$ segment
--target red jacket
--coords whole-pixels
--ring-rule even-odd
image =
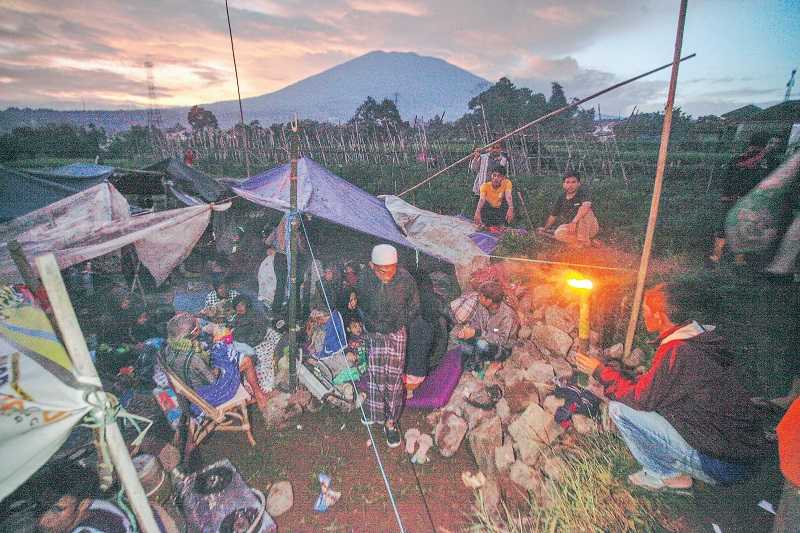
[[[796,399],[792,404],[777,427],[776,431],[778,439],[778,445],[781,471],[786,479],[796,487],[800,487],[800,399]]]
[[[649,370],[636,380],[629,380],[615,369],[600,365],[595,372],[596,378],[604,385],[606,396],[638,410],[656,412],[665,418],[692,447],[709,456],[732,462],[748,462],[763,455],[765,442],[757,410],[749,399],[749,395],[735,374],[730,355],[723,338],[713,332],[713,326],[701,326],[696,321],[679,326],[664,334]]]

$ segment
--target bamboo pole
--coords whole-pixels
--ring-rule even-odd
[[[87,345],[65,287],[55,257],[51,252],[35,259],[36,266],[45,287],[66,347],[81,382],[99,387],[99,400],[105,404],[106,397],[88,350]],[[116,422],[105,426],[106,437],[112,461],[143,533],[160,533],[151,508],[130,457],[129,453]]]
[[[687,0],[681,0],[679,11],[675,42],[674,57],[662,130],[653,193],[651,199],[651,206],[637,279],[631,314],[626,334],[624,349],[625,358],[630,354],[636,329],[652,246],[653,238],[657,220],[667,156],[679,66],[679,59],[681,53],[684,27],[687,7]]]
[[[295,393],[297,385],[297,334],[299,327],[297,323],[298,303],[296,296],[299,290],[298,281],[298,234],[299,226],[297,206],[298,184],[297,166],[298,162],[298,134],[296,122],[292,124],[292,132],[290,136],[290,204],[290,238],[288,243],[290,260],[289,268],[290,284],[288,312],[289,352],[289,391]]]
[[[692,58],[697,55],[694,53],[682,58],[676,58],[670,63],[661,66],[639,75],[620,82],[579,100],[544,115],[484,145],[480,150],[485,150],[495,143],[501,142],[514,135],[546,120],[609,92],[655,73],[671,66],[675,69],[675,64]],[[472,158],[472,151],[469,154],[440,170],[416,185],[400,193],[398,196],[401,197],[456,166]]]

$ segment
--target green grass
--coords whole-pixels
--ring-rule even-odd
[[[545,502],[530,499],[528,505],[520,509],[513,509],[504,504],[498,515],[494,515],[486,509],[481,499],[477,497],[470,516],[471,522],[467,530],[471,532],[505,533],[564,532],[659,532],[667,530],[667,508],[672,515],[687,505],[687,497],[644,491],[626,484],[626,475],[638,468],[624,443],[612,434],[602,433],[581,438],[575,447],[558,453],[568,465],[560,482],[547,484]]]

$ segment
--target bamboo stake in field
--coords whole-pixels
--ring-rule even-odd
[[[665,69],[671,66],[675,69],[675,65],[683,61],[693,58],[697,55],[694,53],[682,58],[676,58],[670,63],[661,66],[639,75],[620,82],[579,100],[546,114],[488,143],[479,149],[486,150],[491,146],[546,120],[578,106],[595,98],[621,87]],[[472,152],[440,170],[416,185],[402,192],[397,196],[401,197],[418,188],[454,167],[472,158]]]
[[[105,404],[106,398],[101,383],[88,351],[87,345],[65,287],[55,257],[51,252],[35,259],[37,269],[44,285],[65,345],[81,382],[98,386],[100,400]],[[149,503],[118,426],[115,421],[105,426],[106,437],[111,458],[141,529],[145,533],[158,533],[159,529],[156,523]]]
[[[637,279],[631,314],[626,334],[624,349],[625,358],[630,354],[639,314],[652,246],[653,238],[657,220],[670,135],[674,103],[679,67],[679,59],[681,52],[683,35],[687,5],[687,0],[681,0],[678,19],[675,43],[674,56],[662,130],[654,186],[652,195],[650,212]]]

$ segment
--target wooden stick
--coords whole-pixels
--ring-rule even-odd
[[[666,64],[634,77],[613,85],[582,99],[576,101],[544,115],[484,145],[480,150],[486,150],[491,146],[508,138],[530,127],[578,106],[597,97],[671,66],[675,69],[675,64],[692,58],[697,55],[693,53],[683,58],[677,58],[671,63]],[[416,185],[402,192],[397,196],[401,197],[418,188],[424,184],[454,167],[472,158],[472,151],[469,154],[440,170]]]
[[[687,4],[687,0],[681,0],[678,19],[673,62],[662,130],[653,193],[651,199],[651,206],[636,285],[631,314],[626,335],[624,349],[624,358],[630,354],[636,329],[652,246],[653,238],[657,220],[670,135],[675,95],[680,61],[678,61],[681,51]]]
[[[36,266],[45,287],[66,347],[81,382],[99,386],[99,400],[105,405],[106,396],[89,353],[87,346],[65,287],[54,255],[49,253],[35,259]],[[143,533],[159,533],[152,511],[117,424],[115,422],[106,426],[106,436],[112,461],[117,471],[121,483],[127,495]]]
[[[521,191],[517,190],[517,193],[524,211],[528,222],[528,225],[529,229],[533,229],[534,227],[523,197]]]

